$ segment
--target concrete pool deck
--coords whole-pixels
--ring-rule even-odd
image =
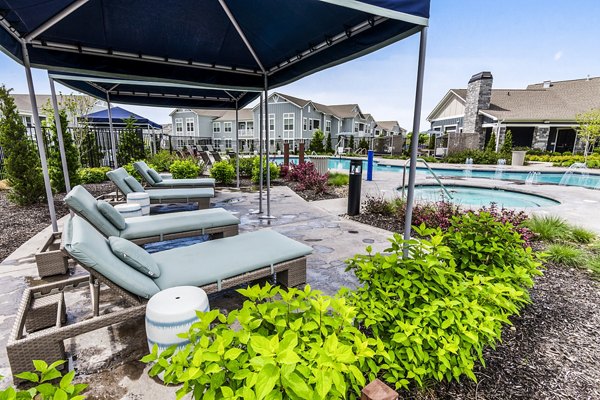
[[[333,295],[341,286],[352,287],[357,283],[352,274],[345,272],[345,260],[370,245],[377,251],[385,250],[390,232],[358,223],[340,216],[346,212],[347,198],[306,202],[288,188],[280,186],[273,187],[271,192],[273,220],[263,220],[253,213],[258,207],[258,193],[232,190],[219,190],[213,204],[235,213],[241,220],[241,233],[269,227],[287,236],[313,247],[314,251],[308,260],[307,281],[314,288]],[[137,361],[147,352],[143,320],[136,320],[102,329],[65,341],[66,348],[71,357],[71,366],[77,370],[77,381],[91,384],[87,393],[90,399],[158,399],[173,398],[176,388],[168,387],[148,377],[146,366]],[[0,382],[0,388],[10,384],[10,372],[5,346],[22,293],[26,287],[47,282],[39,279],[33,255],[45,240],[51,229],[47,228],[24,244],[0,265],[0,374],[8,377]],[[597,211],[600,200],[600,191],[582,188],[551,185],[528,185],[505,181],[471,178],[443,179],[443,183],[508,189],[550,197],[560,201],[561,205],[524,210],[529,213],[557,215],[566,219],[573,224],[582,226],[600,233],[600,215]],[[401,196],[397,189],[401,183],[401,174],[376,171],[372,182],[362,181],[362,197],[383,195],[390,198]],[[70,321],[85,319],[91,310],[88,288],[77,288],[67,294],[66,300]],[[235,291],[229,290],[210,297],[211,307],[228,310],[239,306],[243,300]],[[122,301],[105,288],[103,295],[105,302],[103,311],[123,307]],[[436,181],[420,172],[417,177],[417,184],[430,184]],[[85,274],[80,268],[75,268],[73,274]]]

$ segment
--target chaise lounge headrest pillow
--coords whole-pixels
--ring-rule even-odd
[[[142,248],[127,240],[119,237],[111,236],[109,239],[109,244],[113,254],[117,256],[122,261],[142,273],[152,278],[156,278],[160,276],[160,270],[156,262],[149,253]]]
[[[125,182],[133,192],[144,192],[144,188],[133,176],[129,176],[125,178],[124,179]]]
[[[126,222],[123,216],[111,205],[107,202],[103,200],[98,200],[97,205],[98,209],[102,215],[112,223],[116,228],[120,230],[124,230],[127,226]]]
[[[159,183],[163,181],[162,177],[153,169],[148,169],[147,172],[150,177],[154,180],[154,183]]]

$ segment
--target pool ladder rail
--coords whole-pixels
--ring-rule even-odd
[[[433,176],[439,185],[444,191],[449,198],[449,199],[453,199],[453,197],[429,165],[425,160],[421,158],[417,158],[416,161],[418,162],[422,162]],[[406,177],[406,166],[410,163],[410,159],[405,161],[403,168],[402,186],[401,197],[405,199],[405,189],[406,185],[405,181]]]

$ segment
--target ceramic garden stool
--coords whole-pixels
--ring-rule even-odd
[[[128,194],[127,195],[127,203],[136,203],[140,205],[142,211],[142,215],[150,215],[150,198],[148,193],[144,192],[133,192]]]
[[[142,216],[142,209],[139,203],[124,203],[122,204],[118,204],[113,207],[125,218],[128,218],[133,217]]]
[[[209,304],[205,291],[200,288],[192,286],[180,286],[164,290],[152,296],[147,305],[145,322],[148,345],[151,352],[155,343],[158,347],[159,353],[176,344],[181,348],[188,344],[188,340],[177,336],[178,334],[187,332],[192,324],[198,320],[196,311],[210,311]]]

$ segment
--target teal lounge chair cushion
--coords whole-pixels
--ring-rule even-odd
[[[152,254],[161,271],[161,276],[155,279],[155,283],[163,290],[170,287],[185,285],[201,286],[275,264],[308,255],[312,252],[312,248],[269,229],[257,231],[227,238],[214,240],[190,246],[178,248]]]
[[[215,178],[196,178],[194,179],[163,179],[161,182],[155,183],[155,187],[159,188],[164,187],[169,187],[176,188],[179,186],[188,186],[214,188],[215,186]]]
[[[149,253],[142,248],[127,240],[119,237],[111,236],[109,239],[109,244],[113,253],[122,261],[151,278],[155,278],[160,276],[160,271],[156,263]]]
[[[239,219],[234,216],[229,212],[221,208],[215,208],[211,209],[199,210],[139,217],[127,218],[127,227],[121,232],[120,237],[130,240],[134,240],[140,238],[197,230],[205,229],[230,225],[236,225],[240,223]]]
[[[132,176],[127,176],[124,180],[125,182],[133,192],[144,192],[144,189],[142,185]]]
[[[123,216],[112,206],[107,202],[100,199],[97,203],[97,207],[101,214],[114,225],[117,229],[122,230],[126,228],[127,224]]]
[[[147,171],[148,175],[152,178],[155,184],[158,183],[162,182],[163,178],[153,169],[148,169]]]
[[[80,215],[91,223],[98,230],[107,237],[112,236],[119,236],[119,230],[102,214],[98,208],[97,201],[86,189],[78,185],[71,190],[66,196],[64,200],[68,207],[76,213]]]
[[[160,291],[159,287],[154,283],[153,279],[133,268],[114,255],[106,238],[86,221],[79,216],[69,217],[63,228],[62,244],[66,251],[75,259],[87,267],[95,270],[117,285],[134,294],[147,299]]]
[[[145,192],[149,194],[151,200],[155,200],[163,202],[167,202],[171,200],[178,199],[210,198],[214,197],[214,189],[210,188],[179,188],[175,189],[152,189]]]
[[[148,170],[151,169],[146,163],[145,161],[138,161],[133,163],[133,165],[135,169],[148,184],[152,186],[156,183],[153,178],[149,175]]]
[[[124,168],[121,167],[114,170],[107,172],[107,176],[117,187],[121,192],[125,195],[132,192],[132,189],[128,186],[124,179],[130,176]]]

